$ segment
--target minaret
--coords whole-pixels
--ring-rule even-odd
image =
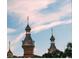
[[[10,49],[10,40],[9,43],[9,49],[7,53],[7,57],[9,58],[13,58],[13,54]]]
[[[31,57],[29,58],[33,57],[34,46],[34,42],[31,37],[31,32],[30,34],[31,29],[29,25],[29,17],[27,17],[27,27],[25,28],[26,32],[26,36],[23,42],[22,43],[22,47],[24,50],[24,58],[28,58]]]
[[[50,39],[51,43],[50,49],[49,47],[48,52],[48,53],[52,53],[52,52],[56,51],[55,40],[54,35],[53,37],[53,33]],[[51,29],[51,32],[53,32],[53,29]]]

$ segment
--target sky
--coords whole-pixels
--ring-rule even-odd
[[[22,43],[22,39],[23,41],[25,37],[25,29],[27,25],[27,16],[29,16],[29,24],[31,28],[31,36],[32,38],[35,42],[34,54],[42,56],[40,55],[44,55],[43,54],[48,52],[48,48],[50,47],[50,39],[52,34],[53,34],[55,38],[55,42],[57,49],[61,50],[62,52],[65,49],[68,42],[72,42],[72,14],[71,16],[72,12],[72,1],[70,0],[7,0],[7,45],[8,43],[7,51],[9,48],[9,41],[11,42],[10,47],[10,48],[14,55],[21,56],[23,56],[24,51],[23,53]],[[53,29],[52,31],[50,30]]]

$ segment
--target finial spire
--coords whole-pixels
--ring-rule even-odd
[[[54,36],[53,35],[53,28],[51,28],[51,35],[52,35],[50,40],[54,42],[55,40]]]
[[[53,32],[53,28],[51,28],[51,35]]]
[[[27,25],[29,25],[29,16],[27,16]]]
[[[9,51],[10,49],[10,40],[9,42]]]

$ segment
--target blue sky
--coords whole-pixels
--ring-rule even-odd
[[[8,2],[8,6],[7,11],[8,9],[7,13],[8,11],[7,16],[7,26],[8,32],[7,34],[8,38],[7,43],[10,39],[11,43],[11,46],[10,44],[11,48],[10,46],[12,52],[15,54],[13,55],[17,55],[22,56],[23,54],[23,50],[21,46],[22,46],[22,40],[24,40],[25,34],[24,36],[25,28],[27,25],[27,16],[29,16],[29,23],[31,24],[29,24],[32,29],[31,34],[33,35],[31,35],[33,40],[35,41],[35,47],[34,54],[41,55],[47,52],[49,47],[50,47],[50,39],[52,34],[54,35],[55,39],[55,41],[57,49],[61,50],[63,51],[66,47],[67,43],[72,41],[72,22],[71,24],[72,15],[71,15],[72,13],[71,8],[72,10],[71,5],[71,0],[28,0],[30,1],[24,0],[7,0]],[[53,28],[53,32],[51,35],[51,28]]]

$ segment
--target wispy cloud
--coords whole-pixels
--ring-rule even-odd
[[[73,21],[69,20],[67,21],[58,21],[50,23],[51,24],[37,26],[32,28],[31,32],[36,33],[40,32],[41,31],[46,30],[50,28],[52,28],[59,25],[65,24],[69,24]],[[25,36],[26,32],[24,32],[22,33],[16,37],[14,41],[13,42],[13,49],[14,47],[17,43],[18,42],[21,40],[23,40],[21,39]]]
[[[24,37],[25,37],[26,32],[24,32],[22,33],[17,36],[16,36],[15,40],[13,40],[12,44],[12,48],[13,50],[16,45],[18,41],[19,43],[20,39],[22,41],[21,39]]]
[[[21,6],[21,9],[19,10],[25,10],[26,8],[26,11],[33,11],[37,9],[45,8],[49,5],[47,4],[53,3],[57,0],[13,0],[15,1],[11,3],[13,4],[8,4],[9,8],[8,7],[9,10],[18,11]],[[9,2],[9,1],[8,0],[8,2]]]
[[[38,10],[43,9],[41,8],[45,8],[51,3],[53,3],[57,0],[17,0],[11,4],[8,5],[9,8],[8,9],[9,12],[14,12],[18,15],[21,16],[22,20],[23,22],[23,20],[27,20],[27,16],[30,16],[31,22],[35,22],[39,21],[43,20],[42,21],[47,19],[47,18],[40,14],[39,14]]]
[[[7,31],[8,33],[12,33],[16,31],[16,29],[10,28],[8,28]]]
[[[20,1],[17,0],[16,1],[9,5],[7,6],[9,7],[8,10],[9,12],[13,12],[20,16],[21,16],[22,19],[20,20],[25,22],[27,20],[27,16],[31,17],[30,18],[30,21],[35,23],[36,25],[41,24],[43,24],[49,21],[54,20],[52,21],[57,20],[59,20],[60,16],[62,16],[70,12],[71,12],[71,4],[64,5],[64,6],[60,8],[57,12],[48,14],[48,15],[43,14],[38,11],[39,10],[41,10],[43,8],[47,8],[49,4],[51,4],[52,2],[52,4],[56,2],[56,0],[33,0],[35,1],[31,0],[27,1],[28,0],[18,0]],[[31,8],[31,6],[32,6],[32,7]],[[39,20],[39,23],[38,22]]]
[[[32,28],[32,32],[39,32],[43,30],[44,30],[55,27],[56,26],[63,24],[69,24],[73,21],[69,20],[67,21],[57,21],[53,23],[53,22],[49,24],[45,25],[43,25],[37,26]]]

